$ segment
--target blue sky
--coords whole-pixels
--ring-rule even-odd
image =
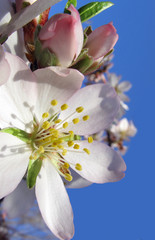
[[[109,22],[113,21],[119,35],[119,40],[115,47],[114,56],[114,66],[110,71],[122,75],[122,80],[129,80],[133,86],[129,93],[131,100],[129,104],[130,110],[126,116],[129,120],[133,120],[138,130],[137,136],[130,141],[128,151],[124,158],[127,165],[127,170],[125,178],[121,181],[117,183],[112,183],[100,185],[95,184],[87,188],[76,190],[69,190],[69,194],[73,208],[74,213],[75,233],[74,240],[155,240],[155,196],[154,192],[155,178],[155,144],[154,140],[155,130],[155,106],[155,79],[153,71],[154,66],[155,34],[155,23],[154,14],[155,4],[153,0],[137,0],[133,1],[129,0],[114,0],[115,6],[108,9],[92,19],[91,21],[93,29]],[[52,14],[56,11],[62,11],[65,2],[62,2],[53,7]],[[78,7],[91,1],[86,1],[78,0]]]

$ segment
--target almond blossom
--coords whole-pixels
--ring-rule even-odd
[[[0,190],[0,198],[5,197],[15,189],[26,174],[28,187],[31,188],[35,185],[35,193],[42,216],[49,229],[60,239],[71,239],[74,233],[73,216],[72,210],[68,196],[65,189],[64,182],[66,181],[70,182],[74,181],[74,172],[89,182],[101,183],[117,181],[124,177],[126,167],[124,162],[120,156],[112,149],[105,144],[95,141],[90,136],[87,141],[82,139],[81,136],[92,134],[108,127],[115,117],[119,108],[119,103],[115,91],[107,84],[101,84],[90,86],[80,89],[83,79],[83,75],[76,70],[56,67],[51,67],[37,70],[32,73],[24,62],[20,59],[8,53],[4,53],[10,68],[10,74],[8,78],[0,88],[0,133],[1,137],[0,148],[0,180],[3,184]]]

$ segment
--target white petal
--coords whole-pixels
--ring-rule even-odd
[[[45,222],[50,229],[58,238],[68,240],[72,238],[74,233],[73,216],[71,205],[63,183],[60,176],[59,175],[52,164],[48,160],[44,160],[43,163],[39,176],[37,177],[36,186],[36,195],[39,207],[43,218]]]
[[[1,138],[0,145],[0,182],[2,183],[0,189],[0,199],[4,197],[13,191],[17,186],[22,179],[26,171],[28,164],[30,152],[24,150],[26,145],[20,145],[24,143],[23,142],[17,138],[9,134],[5,133],[0,133],[0,140]]]
[[[113,73],[109,73],[108,76],[108,81],[111,86],[115,88],[118,84],[119,80],[120,82],[121,76],[117,76],[117,75]]]
[[[9,36],[10,35],[15,31],[21,28],[36,17],[41,13],[56,3],[60,1],[61,0],[37,0],[36,2],[15,14],[13,16],[10,22],[6,26],[2,26],[0,29],[0,34],[1,32],[4,36],[5,34]],[[7,0],[3,1],[4,2]]]
[[[55,99],[58,101],[58,105],[52,110],[58,111],[61,105],[63,104],[81,87],[84,76],[78,71],[74,69],[69,69],[58,67],[47,67],[49,68],[40,69],[34,72],[37,78],[38,83],[38,99],[41,100],[37,102],[35,109],[35,115],[36,113],[38,119],[40,119],[43,112],[45,112],[49,110],[51,100]]]
[[[1,45],[0,46],[0,70],[1,76],[0,81],[0,85],[4,84],[9,78],[10,74],[10,67],[6,59],[5,58],[5,53]]]
[[[63,180],[65,183],[66,188],[83,188],[91,185],[93,183],[87,180],[82,177],[72,169],[71,170],[71,174],[73,178],[74,179],[70,182],[67,182],[69,181],[63,179]]]
[[[124,118],[121,120],[120,121],[118,126],[120,131],[122,132],[126,132],[127,131],[129,127],[129,123],[127,119],[125,118]]]
[[[0,10],[0,25],[1,27],[4,23],[5,24],[10,21],[11,17],[12,12],[13,14],[13,9],[9,0],[5,0],[4,2],[4,0],[0,0],[0,7],[1,5]]]
[[[69,106],[69,108],[61,113],[60,115],[60,119],[64,119],[65,118],[75,111],[76,108],[80,106],[84,107],[84,111],[80,113],[76,113],[71,117],[66,120],[69,122],[71,122],[68,127],[66,130],[73,130],[75,134],[83,135],[87,135],[95,133],[101,131],[109,126],[113,121],[119,109],[119,101],[117,97],[116,93],[112,87],[110,85],[106,84],[94,84],[96,85],[91,85],[81,89],[74,94],[67,102]],[[79,118],[80,120],[79,124],[74,124],[70,121],[74,118]],[[86,115],[90,115],[88,116],[90,117],[88,121],[84,121],[83,122],[82,117]]]
[[[32,206],[34,202],[35,198],[34,189],[31,190],[27,188],[26,181],[24,180],[22,180],[15,190],[10,194],[6,197],[4,199],[2,203],[2,209],[7,216],[7,217],[12,218],[21,217],[22,215],[27,213],[27,212]]]
[[[36,80],[35,76],[23,61],[19,58],[8,53],[5,53],[6,57],[7,62],[8,61],[11,71],[8,81],[0,87],[0,126],[1,128],[10,126],[15,126],[19,128],[24,130],[28,130],[29,125],[33,119],[32,112],[32,110],[37,100],[37,87]],[[26,125],[27,123],[26,128],[25,127],[25,123]],[[6,124],[3,123],[6,122]]]
[[[124,92],[129,91],[132,86],[132,84],[128,81],[124,81],[122,82],[118,85],[118,89],[122,92]]]
[[[66,160],[70,163],[71,167],[72,168],[80,175],[84,178],[91,182],[98,183],[114,182],[117,181],[121,180],[124,176],[125,175],[124,171],[126,170],[126,166],[123,160],[119,154],[111,148],[106,145],[103,143],[95,141],[91,144],[85,141],[78,142],[79,146],[80,144],[80,148],[76,153],[70,152],[68,151],[65,157]],[[82,172],[75,169],[75,164],[77,163],[81,164],[82,168]],[[90,154],[85,153],[82,153],[78,152],[84,148],[86,148],[90,150]]]
[[[129,97],[122,92],[120,93],[118,93],[118,94],[120,98],[123,102],[129,102],[130,101]]]

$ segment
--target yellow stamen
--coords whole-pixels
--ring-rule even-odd
[[[51,101],[51,105],[54,106],[56,106],[58,103],[58,101],[54,99],[54,100]]]
[[[89,115],[85,115],[84,117],[83,115],[83,121],[86,121],[90,118]]]
[[[91,135],[89,138],[88,136],[88,143],[92,143],[93,141],[93,139]]]
[[[83,148],[83,152],[84,151],[88,154],[90,154],[90,152],[87,148]]]
[[[79,118],[76,118],[71,121],[75,124],[79,123],[80,119],[79,121]]]
[[[70,147],[74,145],[74,142],[72,141],[68,141],[68,146]]]
[[[67,149],[64,149],[62,153],[62,154],[64,157],[67,153]]]
[[[63,111],[67,109],[68,107],[68,105],[67,104],[63,104],[61,107],[62,112]]]
[[[64,168],[69,169],[70,166],[66,161],[63,166]]]
[[[55,123],[56,124],[61,122],[63,120],[60,119],[58,119],[54,121]]]
[[[81,147],[77,144],[75,144],[73,148],[75,149],[79,149]]]
[[[39,148],[37,152],[40,153],[38,154],[44,153],[44,147],[43,146],[39,146]]]
[[[44,119],[49,117],[49,113],[47,112],[46,112],[42,114],[42,118]]]
[[[76,108],[76,112],[80,113],[85,109],[81,106]]]
[[[66,173],[65,175],[65,179],[70,182],[71,180],[72,182],[72,176],[70,174]]]
[[[69,131],[69,132],[72,138],[74,136],[74,132],[73,131]]]
[[[63,128],[67,128],[68,126],[68,122],[66,122],[63,124]]]
[[[46,130],[50,127],[50,122],[46,121],[44,123],[43,121],[42,128]]]
[[[76,170],[77,170],[81,171],[82,169],[82,167],[78,162],[75,166]]]

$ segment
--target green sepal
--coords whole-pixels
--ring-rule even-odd
[[[48,48],[44,49],[40,49],[42,48],[40,44],[40,42],[41,41],[37,40],[35,46],[35,56],[40,67],[45,68],[43,67],[55,66],[59,65],[59,63],[57,58],[55,54],[50,52],[50,50]]]
[[[29,134],[26,132],[20,129],[14,128],[3,128],[5,129],[1,129],[0,132],[2,132],[10,134],[18,138],[24,142],[29,143],[31,142],[30,134]]]
[[[34,42],[38,40],[38,36],[42,27],[40,26],[42,25],[37,25],[34,36]]]
[[[40,54],[42,50],[42,46],[40,41],[39,40],[35,40],[35,56],[37,60],[40,58]]]
[[[82,73],[85,74],[86,70],[92,65],[94,61],[93,58],[86,53],[82,55],[81,56],[80,60],[79,58],[77,63],[77,60],[76,63],[73,65],[71,67],[78,70]]]
[[[83,48],[81,51],[80,55],[78,57],[75,61],[73,61],[70,67],[72,67],[72,65],[74,69],[74,65],[80,61],[80,60],[84,59],[87,54],[88,56],[88,49],[87,48]]]
[[[69,7],[71,4],[74,5],[75,8],[77,5],[77,0],[68,0],[66,4],[65,9],[69,8]]]
[[[85,28],[84,33],[84,41],[83,45],[84,47],[87,41],[88,36],[93,32],[91,31],[93,31],[91,26],[87,26],[89,27]]]
[[[42,161],[39,157],[37,160],[29,160],[29,163],[27,175],[27,184],[28,188],[31,188],[29,189],[33,188],[36,182],[36,179],[40,171],[42,165]]]
[[[90,3],[89,3],[83,6],[79,9],[78,10],[80,15],[81,21],[82,22],[84,22],[91,18],[95,16],[104,10],[112,6],[114,4],[111,2],[92,2]]]

